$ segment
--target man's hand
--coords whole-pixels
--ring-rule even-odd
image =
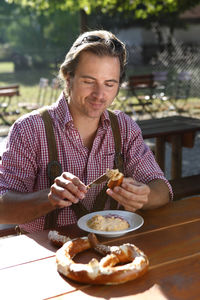
[[[73,204],[73,203],[77,203],[79,200],[84,198],[87,191],[86,187],[79,179],[79,178],[68,172],[64,172],[58,177],[54,180],[54,184],[52,185],[50,189],[50,193],[48,194],[48,198],[51,204],[55,207],[60,208],[67,207]]]
[[[142,208],[148,201],[148,197],[150,193],[150,189],[148,185],[141,183],[139,183],[132,178],[124,178],[122,185],[120,186],[115,187],[113,190],[109,189],[107,190],[107,194],[109,195],[120,203],[126,210],[134,212],[137,210]]]
[[[150,209],[159,207],[169,202],[169,190],[166,183],[162,180],[156,179],[147,184],[144,184],[136,181],[132,178],[124,178],[121,186],[116,187],[112,190],[108,189],[106,193],[120,203],[126,210],[134,212],[139,209]]]

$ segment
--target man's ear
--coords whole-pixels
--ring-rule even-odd
[[[69,95],[70,95],[70,91],[72,86],[72,75],[71,77],[69,73],[68,73],[65,78],[66,82],[66,90],[68,94]]]
[[[67,88],[71,87],[70,86],[70,82],[71,78],[69,73],[67,73],[66,78],[65,76]]]

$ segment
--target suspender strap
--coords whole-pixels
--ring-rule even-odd
[[[55,137],[52,122],[52,120],[48,112],[46,107],[43,107],[40,111],[40,113],[44,122],[47,140],[48,145],[49,157],[49,163],[47,169],[47,173],[50,183],[50,185],[52,185],[54,181],[54,179],[62,173],[62,169],[61,165],[58,161],[58,156]]]
[[[115,114],[108,110],[111,123],[111,126],[113,134],[115,145],[115,154],[114,165],[114,169],[119,169],[120,172],[124,173],[124,169],[123,162],[124,164],[121,148],[121,134],[117,117]],[[110,209],[113,210],[117,208],[118,202],[112,198],[110,197]],[[123,209],[122,205],[121,207],[120,205],[120,209]],[[108,196],[104,191],[104,194]],[[107,186],[106,187],[107,189]]]
[[[123,173],[124,169],[123,164],[123,157],[121,151],[121,135],[118,120],[116,115],[110,111],[109,112],[108,110],[111,123],[111,126],[114,138],[115,146],[115,156],[114,167],[118,169],[119,169],[119,171]]]
[[[50,186],[53,184],[54,180],[57,176],[61,175],[62,171],[62,169],[61,165],[58,161],[58,156],[55,137],[53,129],[52,120],[47,110],[47,107],[43,107],[43,108],[39,110],[39,111],[44,122],[46,135],[47,139],[49,155],[49,162],[47,168],[47,175],[49,180]],[[53,228],[56,226],[57,219],[58,215],[58,209],[55,209],[55,210],[49,213],[45,216],[45,220],[44,229]]]

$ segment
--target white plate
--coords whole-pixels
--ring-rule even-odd
[[[118,210],[107,210],[103,211],[99,211],[87,214],[80,218],[77,223],[79,227],[80,228],[85,231],[89,232],[106,237],[115,237],[123,235],[127,233],[135,230],[139,228],[143,225],[144,221],[144,219],[139,215],[138,214],[126,211]],[[87,226],[87,224],[88,220],[92,218],[93,216],[98,214],[103,216],[112,214],[113,215],[121,217],[126,220],[129,224],[130,226],[128,229],[119,231],[98,231],[91,228]]]

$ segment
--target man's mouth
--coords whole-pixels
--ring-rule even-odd
[[[105,101],[101,100],[103,101],[98,101],[90,100],[88,101],[89,105],[91,105],[93,108],[98,109],[102,108],[104,105]]]

